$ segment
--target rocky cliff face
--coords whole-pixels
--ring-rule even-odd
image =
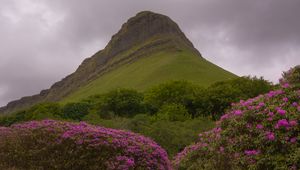
[[[112,36],[112,38],[106,47],[89,58],[85,59],[75,72],[52,85],[49,89],[41,91],[40,94],[34,95],[35,96],[24,97],[19,100],[13,101],[7,104],[7,106],[0,108],[0,113],[8,113],[29,107],[35,104],[43,102],[52,102],[60,100],[82,86],[111,70],[121,65],[129,62],[133,62],[139,58],[160,50],[180,50],[183,48],[189,48],[201,57],[200,53],[194,48],[192,43],[185,36],[176,23],[166,16],[148,11],[144,11],[131,18],[125,23],[122,26],[119,32]]]

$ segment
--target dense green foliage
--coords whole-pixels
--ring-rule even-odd
[[[144,107],[142,103],[143,101],[143,94],[140,93],[135,90],[125,89],[119,89],[108,92],[102,98],[102,100],[99,106],[99,112],[101,116],[106,117],[105,114],[120,116],[132,117],[136,114],[144,112]]]
[[[83,117],[89,113],[89,104],[85,103],[81,102],[83,103],[69,103],[65,105],[64,106],[62,109],[62,113],[61,113],[63,118],[68,119],[80,121]]]
[[[288,83],[289,85],[296,86],[300,87],[300,65],[298,65],[285,72],[283,72],[282,77],[282,79],[280,79],[280,83],[283,84]]]
[[[111,91],[102,95],[94,96],[77,103],[69,103],[63,106],[56,103],[44,103],[33,106],[29,109],[6,116],[0,117],[0,125],[8,125],[16,122],[30,120],[38,120],[44,118],[61,118],[75,120],[80,120],[86,115],[90,113],[98,113],[103,119],[109,119],[116,116],[127,117],[132,117],[137,114],[143,113],[153,115],[157,115],[157,113],[169,117],[171,113],[174,115],[186,115],[186,118],[207,116],[212,117],[215,119],[221,116],[224,111],[229,108],[232,102],[236,102],[242,99],[250,98],[262,93],[265,93],[274,87],[268,82],[260,78],[242,77],[232,80],[216,83],[206,88],[184,81],[173,81],[156,86],[153,87],[143,93],[138,92],[132,89],[119,89]],[[189,115],[186,114],[187,111]]]
[[[32,120],[40,120],[48,118],[57,119],[61,119],[62,111],[62,107],[57,103],[40,103],[42,104],[38,104],[26,110],[19,111],[8,115],[4,115],[0,116],[0,126],[8,126],[14,123],[18,122],[22,122]]]
[[[206,118],[201,118],[191,119],[184,121],[177,121],[157,120],[156,118],[146,114],[139,114],[133,117],[134,118],[115,117],[111,119],[102,119],[96,114],[91,114],[84,118],[84,120],[93,124],[99,125],[110,128],[119,129],[124,129],[141,134],[147,136],[151,138],[155,141],[167,151],[170,157],[172,157],[186,146],[193,142],[197,139],[197,133],[205,131],[214,128],[214,122]]]
[[[156,115],[156,119],[160,120],[177,121],[184,121],[190,119],[191,119],[191,115],[190,115],[185,107],[186,106],[184,106],[180,104],[164,104],[157,113]]]
[[[232,108],[226,114],[222,116],[220,121],[217,122],[217,127],[211,131],[200,134],[198,142],[193,145],[186,147],[185,150],[178,154],[174,162],[178,169],[216,169],[233,170],[256,169],[260,170],[269,169],[288,169],[295,170],[300,168],[300,125],[300,90],[285,87],[275,91],[271,91],[264,95],[260,95],[254,98],[234,104]]]
[[[228,81],[218,82],[208,87],[205,91],[198,94],[194,102],[194,106],[197,110],[196,115],[201,115],[212,116],[215,120],[219,118],[231,105],[231,103],[238,102],[239,100],[243,100],[257,96],[257,95],[266,93],[274,88],[269,82],[261,78],[252,77],[243,77]]]
[[[190,83],[186,81],[173,81],[165,83],[164,83],[149,89],[145,93],[145,104],[147,105],[149,113],[150,112],[155,113],[161,109],[164,105],[173,104],[178,104],[184,106],[189,112],[192,115],[194,111],[193,105],[192,105],[197,95],[202,93],[203,92],[204,92],[201,87]]]

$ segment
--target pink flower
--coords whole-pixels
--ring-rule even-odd
[[[226,119],[230,117],[229,116],[228,114],[223,114],[225,115],[221,116],[221,121]]]
[[[298,103],[297,102],[293,102],[292,105],[292,106],[297,107],[298,105]]]
[[[275,115],[274,114],[273,112],[269,112],[269,114],[267,114],[271,117]]]
[[[256,128],[259,129],[263,129],[263,125],[259,124],[257,124]]]
[[[282,109],[279,109],[277,110],[278,114],[282,115],[282,116],[286,114],[286,111]]]
[[[284,102],[288,102],[288,98],[286,97],[284,97],[283,100]]]
[[[219,151],[223,153],[224,151],[224,147],[221,146],[219,150],[221,150]]]
[[[256,155],[257,155],[261,152],[258,150],[245,150],[245,152],[244,153],[249,156]]]
[[[289,88],[290,87],[289,83],[285,83],[281,86],[284,88]]]
[[[289,124],[292,126],[297,126],[298,124],[297,120],[292,120],[288,122],[290,123]]]
[[[281,127],[287,127],[285,128],[289,127],[289,123],[286,119],[282,119],[280,120],[279,120],[275,126],[276,130],[277,129]]]
[[[295,143],[297,140],[297,138],[295,137],[291,138],[290,141],[291,143]]]
[[[275,140],[275,136],[273,132],[267,132],[266,134],[266,138],[271,141]]]
[[[235,110],[234,113],[234,115],[238,115],[236,116],[242,115],[243,112],[240,110]]]

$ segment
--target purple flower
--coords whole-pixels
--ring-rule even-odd
[[[223,114],[225,115],[221,116],[221,120],[225,120],[225,119],[229,118],[229,115],[227,114]]]
[[[283,100],[284,102],[288,102],[288,98],[286,97],[284,97]]]
[[[289,88],[290,87],[289,83],[285,83],[281,85],[283,86],[281,87],[285,88]]]
[[[256,155],[257,155],[261,152],[258,150],[245,150],[245,152],[244,153],[249,156]]]
[[[266,138],[271,141],[275,140],[275,134],[272,132],[267,132],[266,134]]]
[[[224,147],[221,146],[219,150],[221,150],[219,151],[223,153],[224,151]]]
[[[259,129],[263,129],[263,125],[259,124],[257,124],[256,128]]]
[[[290,120],[289,122],[290,126],[297,126],[298,124],[297,120]]]
[[[292,106],[297,107],[298,105],[298,103],[297,102],[293,102],[292,105]]]
[[[295,137],[291,138],[290,141],[291,143],[295,143],[297,140],[297,138]]]
[[[275,126],[276,130],[277,129],[281,127],[285,127],[285,128],[289,127],[289,123],[286,119],[282,119],[280,120],[279,120]]]
[[[274,114],[273,112],[269,112],[269,114],[267,114],[271,117],[275,115]]]
[[[282,116],[286,114],[286,111],[282,109],[278,108],[280,109],[277,110],[278,114],[282,115]]]
[[[242,115],[243,112],[240,110],[235,110],[234,113],[234,115],[238,115],[236,116]]]

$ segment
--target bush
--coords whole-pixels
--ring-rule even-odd
[[[295,86],[300,86],[300,65],[296,66],[285,72],[283,72],[282,77],[280,80],[280,82],[282,85],[287,84],[285,85],[289,84]]]
[[[197,94],[193,104],[196,109],[196,115],[205,116],[211,116],[215,120],[219,119],[226,110],[230,108],[232,102],[237,102],[242,99],[246,99],[254,97],[260,94],[265,93],[273,89],[272,84],[262,78],[250,77],[242,77],[227,81],[218,82],[210,86],[205,90]]]
[[[202,90],[202,88],[186,81],[169,81],[171,82],[164,83],[149,89],[149,90],[145,92],[145,102],[148,107],[148,111],[152,113],[156,113],[163,105],[168,104],[179,104],[184,106],[188,111],[191,115],[195,112],[195,108],[193,106],[193,102],[195,98],[197,93]]]
[[[48,120],[42,121],[34,121],[22,124],[13,125],[9,128],[4,128],[0,127],[0,158],[0,169],[121,169],[171,169],[169,161],[166,152],[153,141],[142,136],[129,132],[104,128],[90,125],[83,123],[79,124]]]
[[[78,120],[79,122],[85,116],[89,113],[89,104],[85,103],[69,103],[65,105],[62,110],[62,117],[66,119]]]
[[[149,137],[155,141],[167,151],[169,156],[172,157],[186,146],[196,141],[198,132],[206,131],[214,127],[214,122],[207,118],[199,118],[191,119],[184,121],[175,121],[159,120],[155,119],[155,117],[148,114],[139,114],[131,118],[117,117],[112,118],[114,119],[100,119],[95,113],[93,117],[89,114],[90,117],[85,117],[85,121],[91,122],[91,123],[109,128],[120,129],[125,129]]]
[[[8,126],[14,123],[19,122],[27,121],[32,120],[41,120],[47,118],[56,119],[60,119],[62,115],[61,116],[62,112],[61,107],[58,103],[41,103],[36,105],[35,105],[28,109],[20,111],[10,114],[1,116],[0,119],[0,125],[3,126]]]
[[[108,116],[110,118],[114,115],[120,116],[131,117],[135,115],[136,114],[144,112],[143,99],[143,94],[136,91],[137,90],[125,89],[119,89],[111,91],[103,96],[102,102],[100,105],[100,109],[99,113],[103,118],[107,117],[107,115],[105,114],[109,114],[111,116]]]
[[[230,107],[232,102],[240,99],[243,94],[242,93],[239,89],[236,89],[226,82],[222,82],[214,85],[210,87],[203,93],[199,94],[195,100],[194,103],[197,109],[197,112],[196,116],[207,116],[211,117],[215,120],[219,118],[224,111]]]
[[[174,161],[175,166],[179,169],[268,169],[300,169],[300,125],[300,92],[289,88],[285,88],[271,92],[246,101],[241,101],[233,106],[226,114],[222,116],[215,129],[200,135],[198,142],[193,145],[187,147],[180,153],[176,157]]]
[[[159,120],[177,121],[184,121],[190,119],[191,119],[191,115],[189,114],[187,110],[183,105],[179,104],[166,104],[162,106],[156,115],[156,119]]]

